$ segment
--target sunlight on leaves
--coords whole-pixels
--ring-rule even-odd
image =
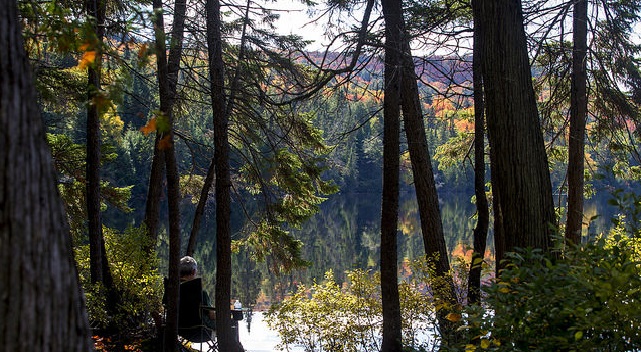
[[[140,128],[140,131],[146,135],[148,135],[152,132],[156,131],[156,123],[157,119],[154,117],[149,120],[146,125]]]
[[[490,347],[490,343],[491,344],[489,339],[481,339],[481,340],[480,344],[482,349],[488,349]]]
[[[82,58],[79,61],[78,66],[80,69],[84,69],[88,67],[89,65],[93,64],[96,58],[96,51],[87,51],[83,54]]]
[[[446,319],[453,322],[457,322],[461,320],[462,317],[461,314],[457,313],[449,313],[448,315],[447,313]]]

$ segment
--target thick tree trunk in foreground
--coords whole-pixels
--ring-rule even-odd
[[[488,135],[492,164],[493,190],[498,190],[498,196],[493,199],[499,202],[502,213],[505,249],[508,253],[518,247],[532,247],[547,250],[551,248],[551,235],[556,225],[548,163],[531,78],[520,0],[487,0],[473,2],[474,9],[479,11],[479,22],[482,27],[481,36],[482,47],[481,51],[483,79],[485,89]]]
[[[0,103],[0,314],[0,351],[92,351],[88,323],[73,256],[69,231],[63,205],[57,191],[55,171],[50,153],[45,140],[45,133],[38,109],[28,61],[25,54],[15,1],[3,1],[0,7]]]
[[[567,242],[577,244],[581,242],[583,219],[583,206],[585,145],[584,141],[587,113],[587,77],[586,70],[587,36],[587,14],[588,0],[578,0],[574,2],[573,27],[573,35],[574,47],[572,61],[571,105],[568,168],[568,189],[566,235]]]
[[[383,110],[384,116],[382,209],[381,214],[381,249],[380,258],[383,325],[383,336],[381,352],[402,351],[402,325],[398,285],[397,235],[398,231],[400,135],[400,88],[403,72],[399,68],[401,60],[400,42],[401,38],[398,31],[392,29],[399,17],[387,15],[391,8],[401,8],[401,2],[397,0],[383,0],[382,5],[384,10],[386,23],[385,38],[385,69],[384,74],[385,84]]]

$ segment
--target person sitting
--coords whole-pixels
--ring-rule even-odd
[[[179,268],[180,281],[181,283],[192,280],[196,278],[198,272],[198,268],[196,260],[192,257],[186,256],[181,258]],[[215,311],[212,309],[203,309],[203,321],[206,326],[210,329],[215,330]],[[202,293],[202,305],[208,307],[212,307],[211,300],[207,292],[203,288]]]

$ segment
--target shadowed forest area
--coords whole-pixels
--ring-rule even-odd
[[[180,257],[193,256],[200,262],[199,274],[215,308],[218,351],[240,351],[233,328],[232,305],[235,300],[266,313],[265,320],[278,332],[283,350],[296,346],[307,351],[563,351],[586,350],[633,351],[641,349],[641,130],[641,79],[638,29],[641,1],[451,0],[369,0],[302,2],[310,12],[292,14],[280,3],[220,1],[4,0],[0,9],[0,317],[0,350],[85,351],[174,351],[187,349],[179,344]],[[278,19],[309,15],[327,46],[310,50],[310,36],[279,33]]]

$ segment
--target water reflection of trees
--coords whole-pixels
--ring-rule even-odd
[[[238,263],[234,271],[240,278],[235,281],[232,290],[240,292],[244,280],[261,281],[260,289],[264,298],[277,301],[296,288],[299,283],[312,284],[315,280],[321,282],[326,271],[330,269],[334,271],[336,280],[340,282],[345,280],[345,270],[358,268],[378,270],[380,250],[380,194],[361,193],[355,194],[346,193],[333,196],[321,206],[321,212],[307,222],[301,229],[291,231],[304,243],[303,256],[312,263],[309,268],[282,275],[271,272],[265,264],[255,265],[255,272],[241,267],[248,263]],[[443,215],[444,227],[450,251],[460,244],[471,245],[471,234],[474,223],[472,217],[474,208],[468,195],[453,194],[442,200],[441,209]],[[411,193],[403,193],[401,197],[399,223],[399,261],[416,258],[424,254],[423,246],[416,203]]]
[[[278,301],[291,292],[301,283],[309,285],[315,281],[322,281],[326,270],[333,269],[337,282],[345,281],[345,270],[358,268],[378,270],[380,250],[380,209],[381,199],[379,193],[341,193],[333,196],[321,205],[321,211],[298,229],[291,230],[303,243],[303,257],[311,262],[311,266],[304,270],[297,270],[287,274],[273,272],[267,263],[255,263],[243,250],[233,255],[232,299],[240,299],[245,306],[258,304],[257,309],[265,308],[260,304]],[[444,230],[448,249],[452,257],[468,254],[472,243],[475,210],[470,195],[458,193],[442,193],[440,203]],[[424,249],[420,229],[417,207],[412,192],[401,194],[399,218],[399,261],[418,258],[424,254]],[[201,271],[206,289],[213,294],[215,282],[215,255],[214,234],[205,227],[205,232],[194,256],[201,262]],[[608,228],[610,212],[607,207],[607,194],[586,202],[586,216],[593,214],[606,214],[591,222],[590,233],[602,232]],[[486,255],[492,258],[493,242],[488,238],[489,249]]]

